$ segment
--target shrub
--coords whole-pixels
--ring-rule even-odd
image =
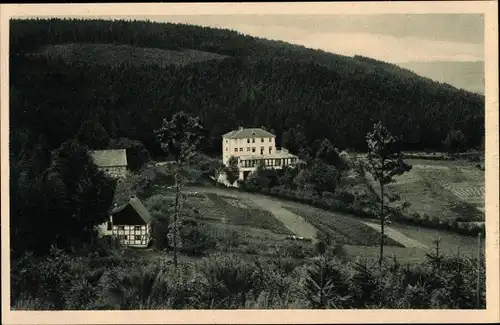
[[[352,204],[355,200],[355,195],[347,191],[340,191],[336,193],[335,198],[336,199],[347,205],[348,205]]]
[[[306,257],[308,257],[312,255],[312,249],[309,247],[306,248],[304,244],[295,242],[293,242],[286,246],[286,251],[291,257],[296,258],[302,259]]]
[[[303,293],[304,297],[309,303],[312,308],[341,308],[349,305],[351,297],[349,290],[349,276],[346,274],[345,269],[337,259],[328,257],[325,254],[314,258],[312,265],[306,268],[303,280]]]
[[[162,195],[155,195],[150,197],[144,201],[144,204],[150,213],[158,213],[162,215],[168,215],[171,207],[174,201],[170,198],[166,197]]]
[[[207,281],[208,286],[209,300],[214,301],[214,305],[218,307],[232,308],[245,306],[247,295],[254,287],[254,274],[255,266],[232,254],[228,255],[215,254],[204,262],[201,269]]]
[[[151,169],[144,169],[139,172],[139,174],[135,177],[135,181],[132,187],[132,189],[136,194],[137,196],[142,198],[148,195],[154,183],[157,176],[157,172]]]
[[[168,216],[155,211],[151,213],[153,219],[151,225],[152,243],[155,248],[160,250],[169,247],[169,239],[168,235],[169,229],[169,220]]]
[[[156,171],[155,186],[164,187],[172,186],[175,185],[175,179],[174,172],[168,169],[162,168],[157,168]]]
[[[48,256],[44,259],[39,259],[35,258],[30,254],[25,254],[18,262],[14,264],[12,271],[12,289],[13,293],[12,300],[22,299],[35,297],[51,303],[45,305],[51,309],[63,309],[65,305],[64,295],[70,287],[71,283],[71,276],[72,260],[62,250],[52,247]],[[37,301],[31,300],[34,304]]]
[[[183,246],[182,244],[181,252],[194,256],[201,256],[208,250],[214,249],[216,245],[215,239],[211,237],[207,227],[196,222],[192,221],[184,221],[180,229],[180,235],[182,240]]]
[[[105,268],[99,268],[94,270],[85,270],[80,277],[74,277],[68,291],[64,294],[66,303],[66,308],[74,310],[87,310],[98,309],[105,306],[100,306],[102,302],[99,301],[100,293],[103,291],[104,287],[100,281],[105,272]]]
[[[171,303],[172,296],[168,289],[168,279],[166,265],[159,264],[151,264],[130,269],[119,269],[115,270],[111,273],[106,291],[106,295],[108,296],[113,307],[117,309],[148,309],[167,308]]]

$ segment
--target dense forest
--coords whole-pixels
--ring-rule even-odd
[[[311,146],[315,140],[327,139],[338,148],[366,149],[364,137],[376,120],[380,120],[396,135],[402,137],[403,149],[420,150],[425,149],[440,150],[447,135],[458,130],[464,133],[467,148],[478,148],[484,134],[484,96],[432,81],[391,64],[359,56],[347,57],[277,41],[271,41],[242,35],[234,31],[178,24],[122,21],[52,19],[48,20],[12,20],[10,41],[11,109],[10,114],[12,129],[25,128],[43,137],[50,149],[56,149],[66,140],[75,136],[82,124],[89,121],[103,128],[110,138],[125,138],[142,142],[152,155],[162,154],[153,133],[163,118],[181,110],[199,116],[207,131],[203,149],[208,153],[220,152],[220,135],[240,125],[265,127],[276,132],[280,145],[283,134],[295,133],[298,128],[304,133],[303,146]]]

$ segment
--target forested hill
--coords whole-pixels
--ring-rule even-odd
[[[405,149],[440,149],[447,134],[453,130],[462,130],[466,137],[468,147],[478,147],[484,133],[484,96],[435,82],[393,65],[363,57],[347,57],[280,42],[245,36],[233,31],[163,23],[92,20],[17,20],[11,21],[11,122],[14,128],[23,127],[43,136],[52,148],[57,148],[63,141],[74,136],[82,123],[89,120],[99,122],[112,138],[124,137],[141,141],[154,153],[159,149],[152,133],[163,118],[181,109],[200,116],[208,135],[206,149],[213,152],[220,151],[220,135],[239,126],[264,126],[275,131],[280,142],[283,133],[302,125],[308,146],[318,139],[327,138],[338,147],[364,149],[365,135],[376,120],[381,120],[394,134],[402,136]]]

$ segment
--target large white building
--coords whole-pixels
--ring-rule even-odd
[[[222,136],[222,156],[224,165],[228,166],[230,157],[234,157],[238,158],[240,174],[240,179],[245,179],[250,173],[254,171],[261,165],[267,168],[281,169],[285,166],[295,166],[298,161],[298,157],[290,153],[284,147],[279,150],[276,148],[275,135],[261,128],[245,128],[241,127],[237,130],[234,130],[227,133]]]

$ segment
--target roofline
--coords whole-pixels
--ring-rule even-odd
[[[234,129],[236,130],[232,130],[222,135],[222,138],[244,138],[248,138],[250,137],[244,136],[238,136],[238,132],[243,131],[239,129]],[[274,138],[277,136],[271,132],[261,128],[247,128],[245,129],[242,130],[251,130],[251,129],[258,130],[268,133],[265,137],[269,137]]]
[[[224,138],[228,137],[231,135],[229,134],[225,134],[221,136]],[[277,136],[269,132],[271,135],[269,136],[265,136],[268,137],[275,137]],[[249,138],[247,137],[240,137],[243,138]],[[237,136],[236,138],[238,138]]]

